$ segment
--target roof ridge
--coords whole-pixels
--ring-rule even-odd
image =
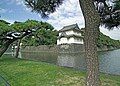
[[[72,29],[80,30],[80,29],[77,23],[75,24],[65,26],[60,30],[58,31],[64,31]],[[75,28],[76,27],[78,28]]]
[[[69,27],[75,25],[77,26],[77,23],[69,25],[62,27],[64,28],[65,27]]]

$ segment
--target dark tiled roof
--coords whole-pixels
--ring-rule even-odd
[[[72,30],[70,29],[75,30],[81,31],[80,30],[77,24],[73,24],[71,25],[65,26],[60,30],[59,31],[59,32],[63,32],[68,30]]]

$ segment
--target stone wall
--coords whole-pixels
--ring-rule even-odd
[[[26,46],[24,49],[22,46],[21,51],[24,52],[48,52],[61,53],[74,53],[85,52],[84,47],[84,45],[82,44],[64,44],[60,45],[48,46],[47,45],[33,46]],[[96,49],[99,51],[105,51],[117,49],[115,47],[111,47],[103,46],[103,47]]]
[[[39,46],[30,46],[22,47],[21,50],[23,52],[58,52],[57,45],[51,46],[45,45],[41,45]]]
[[[61,53],[75,53],[84,52],[84,45],[80,44],[61,44],[63,45],[58,45],[58,52]]]

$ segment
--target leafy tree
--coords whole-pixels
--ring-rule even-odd
[[[55,29],[54,31],[54,27],[48,23],[46,22],[41,22],[40,21],[41,25],[42,28],[38,30],[29,36],[25,37],[25,39],[23,41],[23,45],[27,45],[26,44],[30,46],[46,45],[51,45],[56,44],[57,36],[58,33]]]
[[[84,33],[85,39],[84,38],[85,46],[86,55],[87,69],[87,76],[86,85],[89,86],[98,86],[100,85],[99,74],[99,67],[97,51],[97,41],[99,33],[99,27],[101,23],[99,22],[103,21],[101,22],[107,26],[107,27],[111,28],[120,24],[120,22],[118,22],[120,18],[119,17],[119,12],[118,12],[111,10],[109,6],[106,2],[108,1],[106,0],[79,0],[80,3],[79,3],[82,10],[83,15],[85,20],[85,35]],[[25,0],[26,2],[25,4],[29,7],[33,9],[31,10],[41,14],[42,16],[46,16],[50,14],[51,13],[53,13],[56,9],[64,0]],[[113,21],[114,20],[116,21]]]
[[[26,3],[27,7],[32,8],[32,12],[36,12],[41,14],[42,17],[46,17],[47,16],[51,13],[52,13],[56,10],[57,6],[58,8],[60,4],[61,5],[64,0],[25,0],[25,5]]]
[[[120,46],[120,41],[118,40],[111,39],[110,37],[105,35],[102,33],[101,32],[98,38],[97,45],[97,46],[102,48],[102,47],[106,46],[111,47],[111,46],[115,48],[119,48]]]
[[[115,4],[113,6],[105,5],[106,6],[106,10],[105,8],[101,14],[101,24],[104,25],[105,25],[105,27],[109,29],[113,29],[115,27],[119,27],[120,23],[120,0],[111,0],[112,2],[113,3]],[[107,0],[104,0],[105,4],[107,1]],[[109,2],[110,0],[108,0]],[[105,3],[105,1],[106,1],[106,2]]]
[[[38,31],[36,30],[41,29],[40,23],[37,21],[29,20],[23,23],[17,23],[10,25],[9,25],[4,22],[1,22],[0,20],[0,58],[2,56],[5,51],[6,51],[10,44],[19,39],[21,39],[26,36],[31,34],[33,32]]]
[[[5,22],[7,21],[1,20],[0,23],[0,56],[2,56],[2,55],[7,49],[9,45],[15,41],[19,42],[17,43],[17,47],[18,46],[16,50],[16,56],[15,54],[16,59],[18,57],[19,49],[21,41],[22,41],[24,46],[25,44],[30,45],[36,45],[34,46],[41,45],[46,45],[55,44],[56,42],[57,36],[57,32],[58,31],[54,30],[54,27],[48,23],[46,22],[41,22],[33,20],[28,20],[24,22],[19,22],[15,21],[14,24],[9,25],[9,23]]]
[[[1,51],[0,55],[1,54],[5,51],[6,51],[3,46],[3,45],[7,42],[3,40],[5,35],[6,33],[7,35],[7,31],[8,33],[11,29],[12,30],[12,28],[10,28],[10,26],[4,22],[2,21],[0,21],[0,53]],[[7,47],[6,44],[5,46]],[[6,39],[5,38],[5,40],[6,40]]]
[[[3,20],[0,20],[0,22],[4,23],[5,24],[10,24],[10,23]]]

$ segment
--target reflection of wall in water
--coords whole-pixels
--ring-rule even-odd
[[[85,62],[84,53],[77,53],[69,54],[71,53],[66,53],[62,54],[64,53],[59,53],[57,60],[58,61],[58,65],[61,66],[71,67],[81,69],[85,69]]]
[[[99,58],[100,66],[99,64],[100,68],[100,71],[106,73],[120,75],[120,54],[119,56],[120,52],[120,49],[117,50],[104,52],[100,52],[99,54]]]

